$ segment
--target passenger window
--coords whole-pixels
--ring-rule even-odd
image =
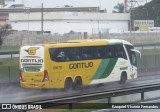
[[[50,48],[49,50],[50,56],[52,61],[61,62],[68,60],[67,59],[67,55],[66,48]]]
[[[115,46],[116,52],[115,50],[116,54],[116,57],[121,58],[127,59],[127,57],[125,51],[123,47],[123,45],[117,45]]]
[[[54,48],[51,48],[49,49],[50,57],[52,61],[55,60],[55,55],[58,49]]]
[[[81,58],[82,60],[93,59],[93,47],[82,47],[81,51],[82,50]]]
[[[114,52],[113,46],[106,46],[105,49],[105,58],[114,58],[115,57]]]
[[[104,59],[105,57],[105,46],[100,46],[102,47],[96,47],[95,52],[96,50],[95,58],[100,59]]]
[[[75,61],[80,60],[81,48],[76,47],[78,48],[69,48],[68,52],[69,50],[69,52],[68,56],[70,61]]]
[[[55,60],[59,62],[66,61],[66,54],[64,49],[59,49],[55,57]]]
[[[94,47],[93,49],[95,50],[94,55],[95,60],[96,59],[100,59],[102,55],[101,48],[102,47]]]
[[[97,59],[101,59],[114,58],[115,57],[114,54],[114,48],[111,46],[103,46],[99,47],[96,47],[95,52],[96,52],[95,57]]]

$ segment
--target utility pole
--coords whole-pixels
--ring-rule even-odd
[[[131,0],[130,3],[131,1],[130,13],[130,20],[129,24],[130,22],[130,28],[129,26],[130,30],[130,34],[132,30],[132,9],[133,5],[132,2],[134,1]]]
[[[133,27],[132,12],[133,6],[133,2],[137,2],[138,1],[131,0],[130,3],[131,3],[130,10],[130,33],[132,31]]]
[[[43,4],[42,2],[41,13],[41,32],[43,36],[43,23],[44,19],[43,18]]]
[[[128,0],[124,0],[124,13],[128,12],[127,11],[127,4]]]
[[[0,0],[0,6],[1,4],[3,8],[5,5],[5,1],[4,0]]]

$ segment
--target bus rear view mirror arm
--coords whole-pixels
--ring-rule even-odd
[[[141,58],[141,52],[140,51],[135,49],[132,49],[130,50],[139,54],[139,58]]]

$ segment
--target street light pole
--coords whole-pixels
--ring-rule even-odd
[[[30,10],[32,8],[28,7],[24,7],[24,11],[28,16],[28,21],[27,19],[28,23],[28,34],[29,32],[29,20],[30,22],[29,18]],[[29,36],[28,38],[28,45],[29,43]],[[21,43],[22,43],[22,42],[21,41]]]
[[[29,30],[29,12],[28,14],[28,32]]]
[[[130,13],[130,20],[129,24],[130,22],[129,26],[130,24],[129,30],[130,28],[130,34],[132,30],[132,4],[133,6],[132,2],[134,1],[131,0],[131,4]]]
[[[156,7],[152,7],[152,8],[154,11],[155,12],[156,12],[155,16],[156,14],[155,18],[155,22],[156,32],[156,38],[157,36],[157,19],[158,15]]]
[[[28,7],[24,7],[24,12],[27,14],[28,18],[27,16],[28,20],[27,19],[28,22],[28,26],[27,30],[29,31],[29,19],[30,9],[32,8]]]
[[[43,36],[43,23],[44,19],[43,18],[43,4],[42,2],[41,13],[41,32]]]
[[[101,6],[101,2],[102,1],[98,0],[99,4],[99,6],[97,10],[98,16],[97,15],[98,19],[97,21],[98,23],[98,34],[99,38],[101,38],[100,34],[99,25],[99,10]]]
[[[131,17],[132,13],[132,9],[130,9],[130,15],[129,26],[129,30],[131,34],[131,26],[132,28],[131,24],[132,25],[131,21],[132,21]]]

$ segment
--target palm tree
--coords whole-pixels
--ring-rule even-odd
[[[114,9],[116,9],[111,12],[124,13],[124,9],[125,8],[123,3],[118,3],[116,6],[114,6]],[[116,11],[115,11],[116,10]]]

